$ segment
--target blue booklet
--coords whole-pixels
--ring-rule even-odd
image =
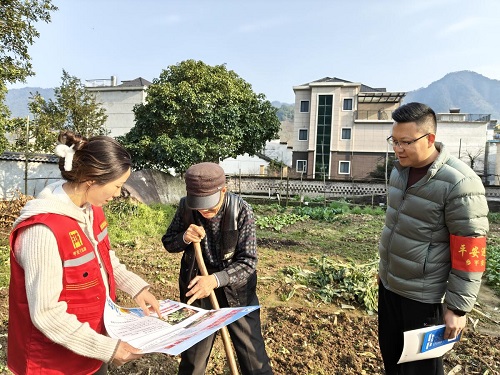
[[[441,325],[436,327],[436,329],[429,331],[424,334],[423,342],[421,348],[422,353],[436,348],[441,346],[459,341],[461,337],[462,332],[453,339],[444,339],[445,326]]]

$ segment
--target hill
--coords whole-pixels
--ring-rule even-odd
[[[446,113],[451,108],[460,108],[461,112],[475,114],[491,114],[493,119],[500,119],[500,80],[491,79],[472,71],[460,71],[449,73],[439,80],[432,83],[428,86],[408,92],[403,103],[418,101],[429,105],[438,113]],[[53,88],[25,87],[25,88],[9,90],[6,97],[6,104],[10,108],[13,117],[26,117],[29,113],[27,106],[32,93],[38,91],[45,99],[53,99]],[[293,119],[294,104],[289,104],[276,101],[272,101],[272,105],[278,108],[278,115],[281,121],[288,119]]]
[[[6,97],[5,103],[9,108],[11,112],[11,117],[25,117],[29,115],[31,116],[28,107],[29,100],[34,93],[39,92],[46,100],[50,99],[54,99],[54,88],[27,87],[8,90]]]
[[[488,78],[480,74],[470,71],[460,71],[447,74],[439,80],[432,83],[427,87],[408,92],[403,103],[407,103],[415,101],[424,103],[430,106],[438,113],[448,113],[450,108],[460,108],[462,113],[481,114],[491,114],[493,119],[500,119],[500,81]]]

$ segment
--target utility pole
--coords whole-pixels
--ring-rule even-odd
[[[28,196],[28,181],[29,155],[29,116],[27,116],[26,129],[26,136],[25,157],[25,167],[24,186],[24,194]]]

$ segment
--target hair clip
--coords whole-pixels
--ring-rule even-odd
[[[64,170],[67,171],[71,171],[72,169],[72,164],[75,151],[73,148],[74,144],[70,147],[64,144],[60,144],[56,146],[55,150],[55,154],[60,157],[64,158]]]

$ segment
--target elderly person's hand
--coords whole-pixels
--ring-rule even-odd
[[[214,275],[209,275],[207,276],[197,276],[189,283],[188,287],[190,290],[186,293],[186,297],[191,297],[187,302],[187,304],[191,304],[193,302],[197,299],[201,299],[209,296],[214,289],[217,288],[217,280]]]
[[[192,223],[184,233],[183,238],[184,242],[187,243],[195,242],[196,243],[201,241],[205,236],[206,235],[205,230],[202,226],[198,226]]]

